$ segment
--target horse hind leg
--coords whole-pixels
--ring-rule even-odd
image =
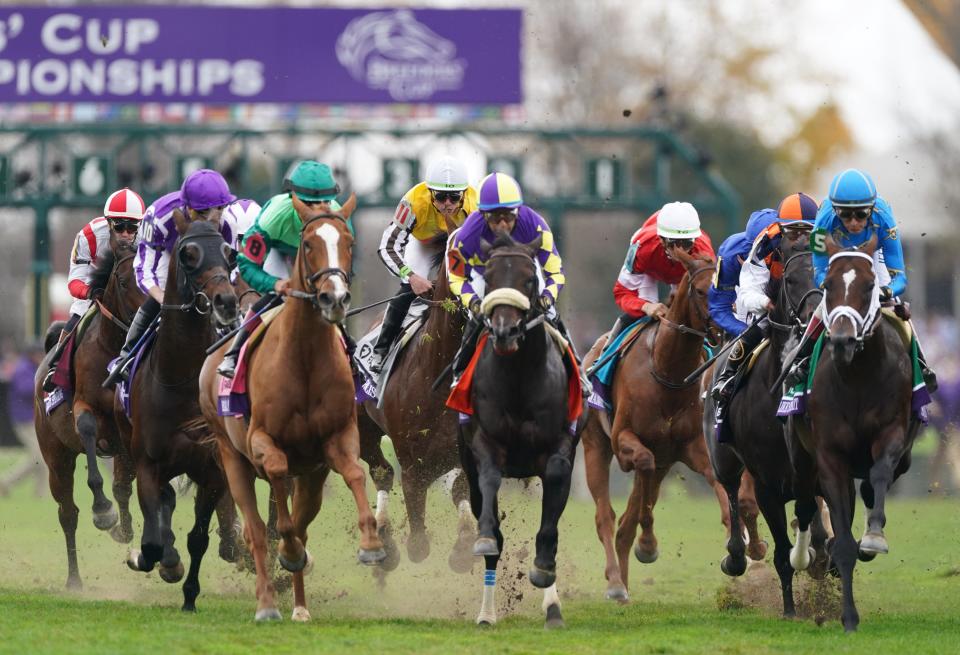
[[[465,471],[458,469],[451,490],[451,497],[458,511],[457,539],[448,558],[448,566],[456,573],[467,573],[472,569],[473,561],[472,547],[477,535],[475,519],[472,515],[469,497],[470,493],[468,480]]]
[[[430,540],[426,530],[425,522],[427,489],[433,481],[427,471],[427,466],[419,461],[402,468],[401,483],[405,506],[408,518],[409,535],[407,543],[408,558],[413,562],[420,563],[430,555]]]
[[[132,494],[132,484],[134,476],[132,462],[126,453],[120,453],[116,455],[114,463],[112,491],[117,504],[119,515],[119,521],[110,531],[111,537],[118,543],[130,543],[134,535],[132,520],[129,508],[129,501]]]
[[[79,510],[74,501],[73,495],[74,475],[77,455],[58,445],[59,441],[51,454],[44,453],[49,472],[49,485],[52,495],[58,506],[58,518],[64,535],[67,554],[68,574],[65,586],[69,589],[81,589],[82,583],[78,566],[76,540]],[[57,439],[53,435],[49,435],[53,439]]]
[[[767,556],[768,544],[760,536],[758,521],[760,513],[756,497],[755,482],[749,471],[745,471],[741,479],[740,491],[738,497],[738,508],[740,517],[749,539],[747,546],[747,554],[753,561],[761,561]]]
[[[865,532],[860,541],[858,551],[869,557],[887,553],[889,549],[883,530],[886,522],[885,509],[885,501],[886,495],[894,479],[895,471],[903,453],[903,441],[898,429],[885,435],[886,446],[869,471],[869,486],[865,479],[861,489],[872,489],[872,498],[868,498],[866,494],[862,494],[868,509]]]
[[[92,509],[94,526],[100,530],[111,530],[118,522],[119,516],[111,501],[107,497],[103,490],[103,479],[100,473],[96,454],[97,432],[97,420],[90,407],[85,403],[78,401],[74,405],[75,426],[83,446],[88,468],[87,475],[87,484],[93,494],[94,500]]]
[[[596,506],[595,523],[598,537],[604,549],[606,559],[605,576],[607,583],[605,598],[623,603],[629,601],[625,584],[622,579],[613,537],[613,528],[616,517],[610,501],[609,483],[611,462],[613,453],[609,440],[591,418],[582,435],[582,439],[587,485]]]
[[[820,484],[831,512],[831,522],[835,536],[832,541],[830,556],[840,573],[843,601],[841,620],[846,631],[851,632],[857,629],[859,622],[859,616],[853,594],[853,576],[857,557],[858,545],[852,534],[851,529],[854,511],[854,490],[848,467],[844,462],[834,459],[827,459],[821,453],[818,469],[820,473]]]

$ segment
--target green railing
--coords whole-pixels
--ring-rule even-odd
[[[224,172],[236,195],[262,201],[277,191],[287,169],[300,158],[317,158],[332,164],[345,190],[356,190],[360,207],[393,208],[404,191],[420,179],[422,161],[441,148],[464,152],[473,159],[484,159],[484,170],[496,169],[513,174],[522,184],[526,202],[546,215],[562,245],[566,214],[573,212],[634,212],[645,216],[672,199],[688,199],[698,208],[708,229],[731,233],[742,220],[739,196],[720,175],[703,164],[702,155],[671,132],[650,125],[627,129],[580,129],[558,130],[460,127],[437,129],[255,129],[188,125],[94,124],[90,125],[0,126],[0,206],[30,208],[35,212],[32,281],[33,310],[28,331],[37,337],[45,331],[49,315],[46,285],[51,269],[49,215],[54,208],[100,208],[107,194],[124,185],[138,190],[148,201],[178,186],[184,175],[198,167],[212,167]]]

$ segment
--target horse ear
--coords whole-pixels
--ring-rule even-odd
[[[675,245],[671,250],[672,256],[676,258],[687,270],[691,270],[695,264],[694,258],[681,247]]]
[[[833,239],[828,233],[825,237],[824,244],[827,254],[830,257],[843,250]]]
[[[482,259],[484,260],[488,259],[489,254],[492,248],[492,244],[485,239],[481,237],[480,246],[480,254]]]
[[[185,234],[190,223],[183,211],[179,207],[173,211],[173,216],[176,230],[181,237]]]
[[[357,205],[356,194],[352,192],[350,196],[345,203],[341,206],[340,213],[345,219],[350,217],[355,210]]]
[[[543,239],[543,234],[538,232],[538,236],[533,240],[529,242],[525,245],[531,257],[536,258],[538,253],[541,248]]]
[[[861,247],[861,251],[868,255],[872,256],[876,250],[878,245],[878,235],[876,231],[874,231],[870,239]]]

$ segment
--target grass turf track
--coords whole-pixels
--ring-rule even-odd
[[[217,537],[213,536],[201,575],[202,590],[196,616],[180,613],[181,586],[164,584],[157,575],[130,572],[123,563],[127,548],[94,529],[89,515],[90,496],[80,463],[75,493],[81,510],[78,543],[83,592],[65,592],[65,552],[53,500],[32,498],[26,484],[0,502],[0,653],[86,653],[399,652],[572,653],[617,652],[684,653],[949,653],[960,649],[960,508],[955,498],[894,500],[889,503],[887,533],[892,553],[857,568],[856,593],[862,620],[859,633],[846,636],[835,618],[818,627],[812,620],[785,621],[778,618],[779,606],[719,611],[715,597],[728,583],[718,567],[724,541],[717,506],[710,497],[689,494],[680,483],[668,483],[656,513],[661,558],[652,565],[631,564],[631,604],[622,606],[603,601],[602,553],[594,533],[592,504],[572,500],[562,520],[558,578],[567,630],[543,632],[539,594],[524,578],[540,511],[536,498],[511,487],[504,496],[506,555],[499,572],[500,623],[484,631],[472,625],[479,606],[480,564],[469,575],[458,575],[448,570],[445,559],[453,540],[454,512],[438,489],[431,494],[428,522],[433,536],[433,553],[425,563],[411,564],[404,553],[399,567],[380,588],[370,570],[356,564],[355,512],[344,484],[335,479],[328,500],[311,530],[310,550],[318,562],[305,584],[313,620],[305,625],[290,622],[291,593],[280,593],[282,624],[254,625],[253,577],[216,558]],[[179,547],[186,559],[185,534],[192,519],[192,501],[183,497],[174,518]],[[392,496],[393,521],[404,522],[398,494]],[[1,455],[0,469],[10,466],[13,456]],[[139,512],[134,506],[134,522],[139,530]],[[862,508],[858,508],[857,530],[862,522]]]

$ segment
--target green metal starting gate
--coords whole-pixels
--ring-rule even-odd
[[[476,172],[498,170],[515,176],[524,190],[526,202],[548,217],[560,245],[564,238],[564,218],[567,213],[626,211],[647,215],[672,199],[686,199],[696,205],[708,229],[733,232],[742,217],[738,195],[716,171],[709,169],[700,153],[671,132],[651,125],[627,129],[572,129],[558,130],[456,127],[437,129],[258,129],[185,125],[97,124],[0,127],[0,207],[30,208],[35,212],[31,307],[28,317],[28,333],[39,337],[49,321],[48,277],[53,269],[50,260],[50,211],[59,208],[82,208],[98,211],[109,193],[126,185],[139,191],[147,202],[179,186],[186,173],[208,166],[222,172],[236,195],[263,201],[278,191],[285,173],[300,159],[313,158],[330,163],[344,191],[356,191],[360,207],[393,208],[404,192],[420,180],[425,160],[441,152],[452,152],[479,166]]]

